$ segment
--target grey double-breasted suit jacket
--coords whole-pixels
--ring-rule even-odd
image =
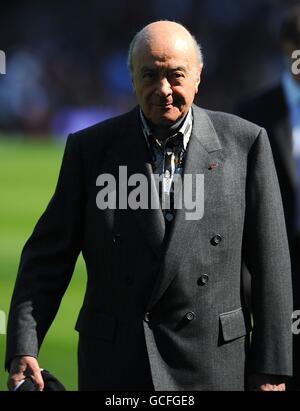
[[[171,233],[166,240],[164,221],[161,210],[132,209],[98,210],[96,199],[99,188],[96,184],[97,177],[105,173],[114,175],[118,181],[119,165],[127,166],[128,175],[139,173],[150,179],[151,165],[148,150],[139,120],[138,108],[117,118],[111,119],[69,136],[55,193],[23,250],[8,323],[7,362],[15,355],[25,354],[35,356],[55,315],[71,277],[78,254],[82,252],[87,268],[88,278],[85,299],[76,324],[79,336],[79,389],[119,390],[123,389],[190,390],[244,390],[244,376],[250,372],[280,375],[291,375],[291,326],[292,304],[289,254],[281,198],[268,139],[264,129],[232,115],[204,110],[193,105],[194,122],[184,168],[184,174],[204,174],[204,215],[198,220],[187,220],[185,208],[177,210]],[[241,275],[243,263],[247,265],[252,277],[253,322],[244,301]]]

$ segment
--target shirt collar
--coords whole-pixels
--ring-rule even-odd
[[[282,83],[283,89],[289,109],[291,110],[296,107],[299,107],[300,103],[300,87],[292,77],[292,75],[287,71],[286,70],[283,74],[282,79]]]
[[[182,125],[178,131],[177,130],[176,135],[180,132],[183,136],[183,141],[184,149],[186,150],[191,134],[192,130],[193,120],[192,108],[190,108],[186,117]],[[141,107],[140,109],[140,116],[142,124],[143,132],[147,142],[147,143],[149,147],[149,136],[153,135],[153,134],[143,113]]]

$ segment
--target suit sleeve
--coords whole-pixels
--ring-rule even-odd
[[[81,248],[83,208],[84,204],[84,194],[82,164],[79,147],[79,142],[75,135],[70,135],[67,141],[55,193],[45,211],[39,220],[32,234],[23,249],[19,266],[17,278],[11,303],[8,322],[7,335],[6,368],[15,355],[28,355],[37,357],[40,346],[58,310],[62,298],[72,276],[75,264]]]
[[[244,258],[251,274],[252,290],[253,324],[249,365],[250,372],[262,373],[272,375],[292,375],[292,333],[291,328],[292,306],[292,294],[290,261],[288,243],[280,191],[270,146],[266,131],[261,129],[249,153],[248,163],[244,243]]]

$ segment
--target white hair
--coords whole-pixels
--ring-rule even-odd
[[[143,28],[137,33],[136,33],[131,42],[129,46],[127,60],[127,64],[131,77],[133,77],[133,55],[135,47],[138,41],[142,40],[146,41],[149,36],[148,32]],[[179,25],[187,31],[191,37],[194,47],[198,64],[203,66],[203,57],[202,50],[200,45],[197,41],[196,39],[183,25],[176,22],[172,22],[168,20],[161,20],[157,22],[163,22],[161,21],[175,23]]]

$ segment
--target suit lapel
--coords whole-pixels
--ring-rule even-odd
[[[212,123],[205,111],[194,105],[193,110],[194,120],[193,129],[188,148],[184,171],[184,176],[189,175],[204,174],[204,205],[212,195],[219,195],[214,190],[215,185],[214,182],[218,179],[218,175],[222,172],[222,166],[225,159],[221,145]],[[196,220],[187,220],[186,217],[187,210],[183,203],[183,208],[177,210],[172,231],[166,248],[166,254],[164,262],[164,276],[158,275],[157,281],[148,305],[149,311],[158,300],[159,300],[174,278],[178,269],[177,264],[183,264],[185,257],[185,253],[194,237],[193,232],[201,227],[202,219]],[[195,194],[196,186],[193,181],[192,192],[195,199]]]
[[[122,165],[127,167],[128,178],[134,174],[139,174],[146,177],[148,185],[148,203],[152,197],[156,205],[156,209],[150,208],[133,210],[133,214],[141,230],[153,251],[160,256],[161,250],[165,232],[165,227],[164,218],[160,207],[158,193],[154,183],[153,172],[148,147],[140,124],[139,113],[139,109],[135,108],[129,115],[129,121],[124,125],[124,129],[121,133],[121,137],[118,149],[118,166]],[[133,188],[128,188],[128,195]]]

